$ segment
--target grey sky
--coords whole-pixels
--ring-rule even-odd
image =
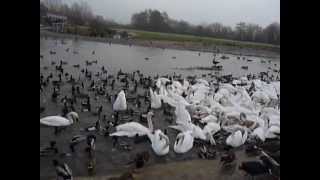
[[[241,21],[258,24],[264,27],[273,22],[280,22],[280,0],[87,0],[87,2],[91,7],[95,14],[101,15],[108,19],[112,19],[120,23],[130,23],[131,16],[132,14],[143,10],[149,8],[167,12],[170,17],[178,20],[182,19],[194,24],[208,23],[217,22],[234,27],[235,24]],[[66,0],[64,1],[73,2],[82,0]]]

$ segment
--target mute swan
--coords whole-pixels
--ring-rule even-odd
[[[112,136],[121,136],[134,137],[137,133],[140,136],[146,135],[150,132],[149,129],[139,123],[135,122],[130,122],[126,123],[116,126],[116,132],[109,135]]]
[[[264,125],[265,126],[260,126],[253,131],[252,136],[256,136],[257,137],[264,142],[266,140],[264,139],[270,138],[270,139],[278,137],[277,136],[277,134],[280,134],[280,126],[272,124],[271,125],[269,120],[268,122],[270,123],[265,122]]]
[[[206,80],[202,79],[197,79],[197,81],[196,79],[197,83],[204,84],[205,86],[209,86],[209,84]]]
[[[154,131],[153,130],[153,124],[151,118],[153,114],[152,112],[148,112],[147,118],[148,122],[148,127],[150,128],[147,128],[139,123],[135,122],[131,122],[122,124],[117,126],[116,128],[117,132],[110,134],[110,136],[122,136],[133,137],[137,135],[137,134],[140,136],[147,135],[151,142],[151,145],[153,150],[156,154],[160,156],[165,155],[169,152],[169,139],[162,131],[158,129]]]
[[[266,134],[266,138],[270,138],[270,139],[278,137],[277,136],[277,134],[280,134],[280,127],[275,125],[270,127],[269,127]]]
[[[210,114],[209,115],[201,119],[200,122],[202,123],[217,122],[218,122],[218,121],[217,117]]]
[[[184,123],[188,122],[186,123],[191,123],[191,117],[189,113],[184,106],[180,103],[179,103],[176,108],[175,112],[176,118],[177,116],[176,121],[176,123],[179,124],[180,122]]]
[[[162,85],[163,86],[168,82],[170,82],[170,80],[166,78],[159,78],[156,83],[156,85],[159,89]]]
[[[157,109],[161,107],[161,99],[160,95],[159,95],[152,91],[151,87],[150,89],[150,93],[151,103],[151,108]]]
[[[125,94],[123,90],[121,90],[118,95],[113,105],[113,110],[116,111],[123,111],[127,109],[127,106]]]
[[[261,126],[259,127],[258,127],[255,129],[254,130],[251,135],[252,136],[254,137],[255,136],[259,138],[262,142],[264,142],[266,138],[265,133],[266,135],[266,131],[267,129],[265,127]]]
[[[273,81],[275,82],[271,82],[271,83],[275,89],[277,94],[280,95],[280,81]]]
[[[244,144],[247,139],[248,133],[245,129],[244,134],[239,130],[235,132],[228,136],[226,140],[226,144],[233,147],[238,147]]]
[[[152,144],[152,148],[156,154],[160,156],[165,155],[169,152],[169,138],[160,130],[155,130],[154,134],[152,135],[148,135],[151,137],[149,137],[150,139]]]
[[[174,145],[174,151],[177,153],[184,153],[189,151],[193,147],[193,143],[194,139],[192,135],[191,136],[192,132],[190,131],[185,131],[187,132],[182,132],[178,134]]]
[[[177,106],[181,108],[181,109],[176,108],[176,114],[177,118],[176,123],[179,125],[170,126],[168,127],[181,131],[177,137],[176,138],[176,143],[175,145],[177,149],[178,147],[178,153],[186,152],[192,148],[193,144],[192,145],[188,144],[191,142],[193,143],[193,138],[196,138],[207,141],[210,141],[211,144],[215,144],[215,142],[213,138],[213,135],[220,130],[220,125],[215,123],[209,123],[202,129],[198,126],[195,125],[190,121],[187,119],[190,117],[189,113],[185,109],[180,106]],[[186,141],[184,141],[185,136],[187,137]]]
[[[214,122],[210,122],[203,128],[203,132],[206,136],[206,140],[210,140],[208,141],[213,145],[217,144],[216,143],[213,137],[213,135],[217,133],[217,132],[221,130],[221,128],[219,124]]]
[[[74,122],[79,120],[79,117],[77,113],[75,112],[71,112],[66,115],[67,118],[60,116],[48,116],[40,119],[40,124],[46,125],[49,126],[53,126],[57,127],[64,126],[68,126],[74,123]]]

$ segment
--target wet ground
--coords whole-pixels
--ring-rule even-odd
[[[201,180],[247,180],[251,178],[250,176],[245,176],[244,173],[235,168],[237,165],[228,169],[221,168],[221,164],[216,160],[193,160],[191,161],[187,161],[173,162],[166,164],[159,164],[151,166],[147,166],[137,173],[133,174],[134,180],[165,180],[169,179],[174,180],[196,180],[194,179]],[[75,180],[105,180],[111,177],[118,177],[116,176],[99,176],[97,177],[76,177]],[[268,180],[273,178],[269,175],[262,175],[257,177],[256,175],[255,180]],[[240,155],[243,152],[239,151],[236,155]],[[253,160],[255,158],[250,158]]]
[[[65,72],[72,74],[75,79],[84,82],[85,89],[81,89],[81,93],[87,93],[91,96],[92,111],[96,112],[96,108],[100,105],[103,105],[103,114],[107,115],[107,120],[112,120],[112,103],[102,96],[98,96],[98,100],[94,100],[94,94],[86,89],[90,83],[79,71],[85,67],[85,60],[98,60],[98,63],[87,67],[89,71],[96,72],[104,65],[109,73],[115,74],[120,68],[125,72],[131,72],[139,69],[142,73],[150,75],[160,75],[177,73],[185,76],[197,74],[199,76],[209,72],[199,71],[187,71],[173,70],[174,67],[186,67],[203,65],[204,66],[210,64],[212,60],[212,53],[201,53],[200,57],[198,53],[186,51],[156,49],[141,47],[132,47],[120,45],[80,41],[71,41],[65,40],[65,43],[61,43],[61,40],[44,39],[40,39],[40,52],[44,57],[40,61],[40,72],[46,77],[48,74],[53,73],[53,80],[58,80],[57,73],[54,69],[54,65],[50,65],[52,61],[59,63],[60,59],[69,63],[64,66]],[[168,155],[161,157],[156,156],[153,152],[149,143],[145,142],[138,144],[134,144],[133,138],[120,138],[120,140],[133,146],[131,151],[117,149],[113,149],[111,138],[98,133],[93,133],[97,136],[96,147],[96,176],[121,173],[128,168],[127,163],[132,160],[137,152],[148,151],[151,155],[148,166],[191,160],[195,160],[199,159],[197,153],[198,149],[194,148],[190,151],[184,154],[176,154],[173,150],[173,144],[178,131],[167,128],[171,124],[166,119],[170,118],[163,115],[163,110],[154,110],[155,116],[153,117],[154,127],[163,130],[168,129],[168,134],[170,141],[170,151]],[[69,142],[74,135],[85,135],[90,134],[79,129],[94,125],[98,118],[95,113],[89,112],[80,112],[81,106],[79,101],[75,106],[80,118],[80,122],[68,127],[57,135],[54,135],[54,129],[40,125],[40,146],[48,145],[49,141],[55,140],[59,149],[59,153],[70,153]],[[76,145],[76,152],[69,157],[62,157],[58,155],[50,157],[40,157],[40,179],[51,179],[55,177],[55,173],[51,160],[55,158],[67,163],[73,171],[74,176],[88,176],[87,166],[88,160],[88,156],[85,152],[86,142]],[[223,74],[228,74],[243,75],[249,72],[253,72],[267,71],[268,67],[275,66],[279,69],[280,64],[278,60],[271,60],[272,63],[261,63],[259,58],[251,62],[244,60],[238,60],[236,56],[228,55],[230,59],[220,61],[224,68]],[[46,87],[40,95],[40,105],[46,108],[44,112],[40,114],[40,118],[50,115],[56,115],[61,114],[61,110],[63,106],[60,100],[64,95],[71,96],[71,84],[66,82],[64,75],[62,79],[61,92],[62,96],[58,97],[58,103],[51,102],[51,96],[53,89],[52,83]],[[116,81],[115,89],[111,90],[110,86],[106,86],[108,94],[117,94],[122,88],[123,83]],[[140,112],[146,111],[147,106],[142,99],[142,108],[137,109],[132,102],[128,101],[128,107]],[[213,170],[211,173],[215,174],[213,179],[223,179],[214,172],[218,170],[218,161],[211,161]],[[155,171],[151,171],[161,179],[168,179],[170,174],[168,169],[163,171],[163,176],[161,176]],[[139,94],[144,94],[145,89],[138,87],[138,93],[125,95],[128,97],[135,97]],[[243,177],[237,172],[226,179],[238,179]],[[174,179],[194,179],[195,175],[186,175],[186,177],[177,177]],[[250,66],[248,71],[240,69],[243,64]],[[151,175],[146,174],[145,176],[140,175],[140,179],[150,179]],[[239,159],[246,159],[245,155],[239,151]],[[74,64],[80,64],[80,70],[73,67]],[[138,116],[134,116],[133,120],[138,122]],[[50,51],[56,51],[55,55],[50,55]],[[144,57],[151,57],[147,62]],[[202,168],[202,163],[200,163],[198,168]],[[98,78],[93,75],[95,82]],[[74,55],[73,51],[80,52]],[[70,52],[65,52],[68,47]],[[96,54],[91,54],[94,49]],[[129,89],[133,87],[132,82]],[[159,167],[166,169],[166,166]],[[176,55],[176,59],[171,58]],[[253,56],[249,59],[255,59]]]

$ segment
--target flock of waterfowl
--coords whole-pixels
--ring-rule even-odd
[[[125,72],[119,71],[116,75],[109,74],[107,70],[102,66],[100,71],[94,74],[86,68],[94,64],[98,64],[99,60],[86,61],[84,67],[79,64],[69,65],[66,61],[52,62],[53,72],[46,77],[40,72],[40,95],[52,89],[51,100],[62,108],[62,112],[46,112],[52,115],[43,117],[43,113],[47,110],[45,106],[40,106],[40,124],[45,126],[54,127],[53,138],[65,129],[80,121],[87,121],[81,117],[85,113],[92,113],[97,117],[97,121],[91,126],[83,129],[90,135],[76,135],[70,141],[70,153],[64,153],[71,156],[75,149],[76,145],[87,140],[89,159],[88,171],[94,171],[94,164],[96,136],[112,137],[113,148],[121,147],[130,151],[131,147],[127,144],[120,144],[118,137],[134,138],[136,142],[142,139],[144,143],[150,142],[150,147],[156,156],[165,156],[171,151],[181,155],[195,148],[199,149],[198,154],[200,158],[211,159],[216,159],[218,150],[222,152],[220,156],[223,167],[231,164],[236,161],[235,151],[243,146],[248,154],[255,152],[255,156],[260,156],[260,160],[247,162],[241,162],[239,168],[251,175],[268,174],[279,177],[280,161],[280,79],[272,77],[267,73],[263,72],[256,75],[249,74],[243,77],[223,76],[212,75],[207,81],[196,76],[189,76],[184,78],[180,75],[157,76],[153,77],[145,75],[138,70],[133,72]],[[72,179],[72,170],[67,165],[54,160],[53,164],[59,177],[66,179]],[[40,156],[56,155],[58,151],[55,140],[48,146],[40,148]],[[134,160],[137,168],[142,166],[148,159],[146,153],[142,151]],[[78,80],[70,72],[65,72],[65,66],[71,66],[78,70],[80,74]],[[113,109],[112,118],[108,119],[102,110],[109,107]],[[167,128],[157,127],[155,121],[171,122]],[[61,87],[72,87],[69,92],[62,94]],[[100,100],[104,100],[103,105],[92,108]],[[172,131],[176,134],[174,138],[168,136],[168,131]],[[154,119],[155,113],[160,111],[162,116]],[[55,52],[50,50],[50,56],[55,56]],[[40,60],[44,58],[44,55],[40,55]],[[229,59],[226,55],[221,59]],[[120,87],[115,89],[115,84]],[[245,70],[249,67],[241,67]],[[93,56],[96,51],[92,51]]]

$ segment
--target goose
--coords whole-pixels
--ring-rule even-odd
[[[75,112],[71,112],[66,115],[66,118],[61,116],[48,116],[40,119],[40,124],[46,125],[47,126],[52,126],[57,127],[68,126],[74,123],[79,121],[79,117],[77,113]]]
[[[168,154],[169,150],[169,139],[160,129],[154,130],[152,121],[151,117],[153,116],[153,112],[148,112],[147,117],[148,124],[148,128],[136,122],[132,122],[126,123],[116,126],[116,132],[109,135],[112,136],[120,136],[135,137],[138,133],[138,136],[142,136],[147,135],[149,139],[151,142],[151,146],[153,150],[158,156],[162,156]]]
[[[226,140],[226,144],[233,147],[238,147],[244,144],[247,139],[248,133],[245,129],[244,134],[239,130],[237,130],[237,131],[228,136]]]
[[[113,105],[113,110],[116,111],[123,111],[127,109],[127,106],[125,94],[123,90],[121,90],[118,95]]]

